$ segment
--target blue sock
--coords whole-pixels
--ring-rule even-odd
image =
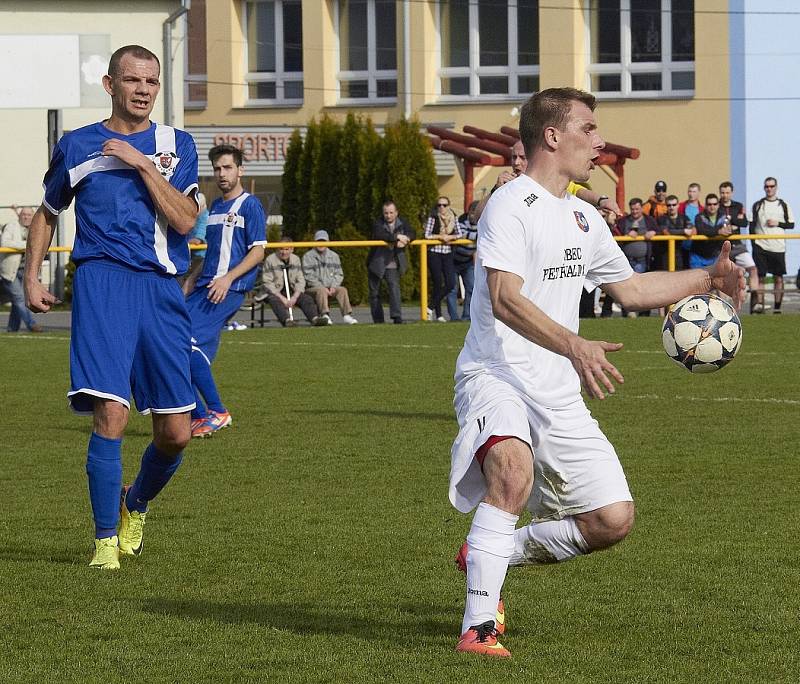
[[[122,484],[121,439],[111,439],[100,436],[93,432],[89,441],[86,468],[88,478],[89,492],[95,526],[96,538],[104,538],[116,535],[119,518],[119,500]]]
[[[195,396],[195,408],[191,412],[191,420],[205,418],[207,414],[206,408],[202,398],[196,385],[193,384],[193,388]]]
[[[129,488],[126,498],[126,505],[129,511],[146,512],[149,501],[155,498],[166,485],[182,461],[182,452],[172,457],[157,450],[154,444],[150,443],[143,454],[139,473],[133,485]]]
[[[211,366],[203,355],[194,351],[191,355],[190,366],[193,385],[197,388],[204,399],[208,409],[217,412],[224,412],[225,408],[221,401],[211,370]]]

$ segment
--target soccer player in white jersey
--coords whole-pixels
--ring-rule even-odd
[[[77,228],[72,256],[77,266],[74,278],[70,359],[71,388],[68,397],[73,411],[94,417],[86,464],[95,529],[94,554],[89,566],[105,570],[119,570],[119,554],[138,555],[143,547],[143,530],[148,504],[165,486],[180,465],[183,449],[190,439],[190,410],[195,406],[189,371],[191,329],[183,295],[174,275],[185,272],[190,261],[186,235],[192,230],[199,210],[196,199],[198,169],[195,143],[186,132],[149,121],[160,87],[160,64],[155,54],[140,45],[124,46],[113,53],[103,84],[113,103],[109,119],[66,133],[56,145],[44,180],[45,196],[34,217],[28,238],[25,285],[27,304],[34,311],[47,312],[57,299],[38,282],[38,274],[60,213],[75,199]],[[140,471],[131,487],[122,489],[121,443],[129,415],[131,393],[141,414],[152,414],[153,439],[142,456]]]
[[[239,310],[245,295],[254,285],[258,266],[264,258],[264,247],[266,243],[266,216],[259,198],[244,191],[241,181],[244,169],[242,151],[232,145],[224,144],[213,147],[209,152],[215,179],[223,196],[214,201],[210,209],[206,233],[207,251],[202,270],[194,289],[186,299],[192,326],[191,372],[196,405],[192,412],[192,437],[208,437],[232,423],[232,417],[221,401],[210,367],[218,350],[223,325]]]
[[[595,97],[573,88],[544,89],[521,107],[520,133],[529,161],[526,171],[494,192],[480,220],[475,285],[471,307],[471,326],[456,366],[454,402],[460,429],[453,446],[449,495],[454,507],[465,513],[476,508],[467,540],[458,555],[467,575],[466,607],[457,650],[495,656],[511,656],[497,639],[505,629],[504,613],[498,618],[501,588],[509,565],[562,561],[611,546],[626,537],[635,519],[632,498],[616,453],[591,416],[581,396],[581,385],[590,397],[602,399],[624,378],[605,356],[623,345],[584,339],[577,334],[580,291],[601,286],[628,310],[658,308],[692,294],[718,289],[732,296],[740,307],[745,287],[742,271],[729,260],[730,242],[725,242],[719,260],[707,269],[634,274],[596,208],[566,192],[570,180],[586,181],[604,144],[594,120]],[[532,524],[516,529],[517,517],[526,504],[534,514]]]

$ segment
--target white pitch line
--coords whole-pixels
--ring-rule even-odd
[[[654,394],[647,394],[643,395],[632,395],[628,398],[640,400],[660,400],[664,399],[694,402],[716,402],[721,403],[725,402],[746,403],[781,404],[792,405],[800,405],[800,400],[776,398],[758,398],[726,397],[710,397],[676,396],[664,397]]]

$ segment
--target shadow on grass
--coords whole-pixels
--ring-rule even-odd
[[[255,624],[273,629],[290,631],[298,635],[350,635],[358,638],[396,643],[400,634],[413,634],[417,636],[439,636],[451,634],[456,630],[461,618],[461,607],[412,603],[380,606],[373,604],[367,608],[340,605],[325,607],[318,604],[288,603],[279,602],[242,604],[231,602],[218,602],[203,600],[182,600],[151,598],[137,601],[134,607],[150,614],[200,620],[210,620],[227,624]]]
[[[32,548],[27,546],[4,546],[0,548],[0,562],[5,561],[26,563],[33,562],[46,562],[73,565],[81,561],[76,555],[66,550],[60,551],[55,551],[36,547]],[[88,551],[86,556],[88,560]]]

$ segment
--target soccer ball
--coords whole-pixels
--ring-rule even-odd
[[[689,296],[669,307],[662,329],[662,339],[664,350],[671,359],[693,373],[705,373],[717,371],[732,361],[741,346],[742,336],[741,323],[733,307],[721,298],[707,294]]]

